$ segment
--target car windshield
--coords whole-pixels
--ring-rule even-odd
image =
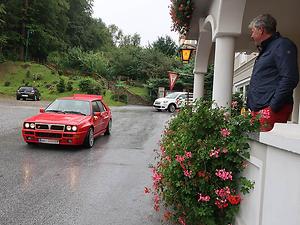
[[[31,87],[23,87],[19,88],[20,93],[21,92],[26,92],[24,91],[29,92],[33,90],[33,88]]]
[[[177,97],[179,93],[177,92],[172,93],[169,94],[164,98],[173,99]]]
[[[57,99],[48,106],[45,110],[45,112],[65,113],[76,114],[89,115],[91,114],[90,105],[89,101],[75,100],[69,100],[61,99]]]

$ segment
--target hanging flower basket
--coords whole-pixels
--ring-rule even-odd
[[[190,22],[192,14],[194,9],[192,0],[171,0],[170,10],[170,14],[172,19],[173,24],[172,25],[172,31],[176,31],[183,35],[186,35],[190,28]]]

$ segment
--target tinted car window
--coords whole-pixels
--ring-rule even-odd
[[[33,90],[33,88],[31,87],[23,87],[19,88],[19,91],[22,92],[29,92]]]
[[[101,112],[100,109],[100,108],[96,101],[94,101],[93,103],[92,101],[92,106],[93,112]]]
[[[101,112],[107,111],[106,110],[101,101],[97,101],[97,103],[100,109],[100,113]]]

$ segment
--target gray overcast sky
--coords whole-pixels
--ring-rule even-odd
[[[150,44],[158,39],[157,38],[162,36],[169,35],[178,45],[178,34],[171,31],[171,18],[169,14],[169,6],[171,2],[170,0],[94,0],[94,12],[93,16],[96,18],[101,18],[106,25],[114,24],[120,28],[125,35],[137,33],[141,36],[141,43],[143,46],[147,46],[149,42]]]

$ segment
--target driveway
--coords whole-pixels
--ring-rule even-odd
[[[161,224],[161,216],[154,211],[151,196],[144,194],[144,186],[151,186],[152,181],[149,165],[154,162],[154,154],[153,150],[158,148],[158,142],[166,122],[170,118],[170,114],[166,112],[156,112],[150,107],[129,106],[112,108],[113,118],[113,127],[111,135],[98,137],[92,150],[88,150],[83,148],[65,147],[50,145],[43,145],[29,146],[21,138],[21,128],[23,119],[37,113],[40,107],[44,107],[49,103],[45,102],[19,101],[0,98],[0,192],[0,225],[27,225],[36,224],[51,225],[55,224],[64,225],[157,225]]]

